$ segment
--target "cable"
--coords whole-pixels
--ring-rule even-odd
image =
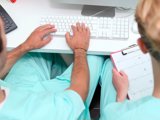
[[[104,12],[107,8],[105,9],[100,11],[96,13],[91,15],[91,17],[95,16]]]
[[[126,17],[130,16],[135,13],[135,9],[127,8],[120,7],[116,7],[115,10],[115,17]]]

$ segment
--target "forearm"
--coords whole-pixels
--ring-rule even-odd
[[[52,39],[52,35],[49,34],[55,32],[56,32],[55,26],[53,25],[47,25],[49,24],[41,26],[40,26],[34,30],[24,43],[23,43],[19,46],[10,52],[8,52],[7,59],[5,66],[3,70],[1,70],[0,74],[0,78],[2,78],[9,72],[12,67],[16,62],[19,59],[26,53],[31,50],[37,49],[41,48],[49,43]]]
[[[76,51],[75,49],[74,57],[74,61],[72,74],[71,79],[71,85],[69,89],[71,89],[75,91],[82,97],[83,101],[85,101],[88,94],[89,84],[89,78],[90,80],[89,71],[88,64],[87,62],[86,51],[81,49],[77,49]]]
[[[23,55],[29,51],[29,48],[26,48],[28,47],[23,44],[22,44],[20,45],[16,48],[11,51],[10,50],[7,54],[7,59],[6,63],[4,67],[1,71],[0,73],[0,77],[1,79],[6,76],[6,75],[10,70],[14,64],[15,64],[17,60],[21,58]]]

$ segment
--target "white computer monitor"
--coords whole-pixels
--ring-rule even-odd
[[[81,13],[83,14],[81,15],[90,16],[105,16],[114,17],[115,13],[115,8],[120,7],[128,9],[135,9],[138,2],[138,0],[55,0],[56,2],[66,4],[77,4],[84,5],[84,6]]]

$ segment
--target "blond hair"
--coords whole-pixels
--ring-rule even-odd
[[[143,40],[147,47],[151,50],[150,52],[152,56],[157,57],[159,56],[158,62],[159,60],[160,62],[160,0],[140,0],[138,5],[136,11],[135,17],[138,24],[139,33],[141,34]]]

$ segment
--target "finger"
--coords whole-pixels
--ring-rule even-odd
[[[77,30],[81,32],[82,30],[82,29],[79,22],[75,24],[77,25],[76,26]]]
[[[70,44],[71,38],[71,37],[69,32],[68,31],[65,35],[66,40],[67,44]]]
[[[50,29],[48,29],[41,31],[41,33],[42,37],[55,32],[58,31],[54,28]]]
[[[113,76],[113,80],[112,80],[114,84],[118,79],[116,78],[119,77],[117,73],[117,71],[114,67],[112,70]]]
[[[71,26],[73,33],[73,35],[75,35],[77,31],[76,27],[73,25]]]
[[[45,25],[43,25],[38,28],[38,30],[42,31],[46,29],[50,29],[55,28],[55,25],[47,24]]]
[[[90,37],[90,31],[89,27],[87,27],[85,28],[88,36]]]
[[[116,73],[118,71],[114,68],[112,69],[113,73]]]
[[[85,31],[85,24],[83,23],[81,24],[82,28],[82,31]]]
[[[120,74],[126,78],[128,78],[127,74],[123,71],[120,71]]]
[[[112,70],[114,76],[120,76],[120,74],[114,67]]]
[[[43,44],[41,45],[42,47],[48,44],[53,38],[53,36],[51,35],[49,35],[45,37],[41,43]]]

